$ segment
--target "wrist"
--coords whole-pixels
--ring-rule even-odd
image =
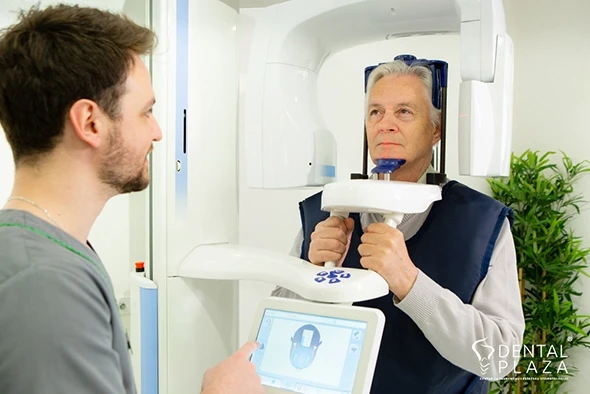
[[[418,274],[418,270],[413,264],[410,269],[404,272],[404,275],[401,275],[398,282],[395,287],[390,289],[395,296],[399,301],[403,300],[409,293],[413,287],[417,279]]]

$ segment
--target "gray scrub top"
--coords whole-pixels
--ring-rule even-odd
[[[29,213],[18,210],[0,210],[0,393],[21,394],[96,394],[100,393],[121,394],[136,393],[128,345],[110,279],[99,257],[92,249],[51,224]]]

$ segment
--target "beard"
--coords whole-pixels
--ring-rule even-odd
[[[130,152],[124,146],[120,128],[114,126],[110,135],[106,153],[101,161],[99,171],[99,179],[119,194],[143,191],[149,184],[149,175],[144,171],[145,163],[145,156],[137,157]]]

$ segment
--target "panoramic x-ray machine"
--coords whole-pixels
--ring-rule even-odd
[[[291,0],[260,9],[237,9],[235,0],[82,0],[77,3],[143,15],[159,37],[160,47],[149,61],[158,104],[154,112],[166,134],[152,154],[149,218],[149,265],[146,275],[132,273],[132,334],[134,367],[141,394],[193,394],[199,392],[205,371],[238,349],[238,279],[263,281],[290,289],[309,301],[268,298],[259,303],[250,336],[262,344],[252,358],[268,393],[368,393],[385,320],[380,311],[349,305],[388,294],[388,284],[374,272],[329,266],[319,267],[286,255],[237,245],[238,189],[236,124],[244,141],[248,187],[273,189],[324,186],[322,209],[343,217],[352,212],[381,212],[391,226],[396,226],[404,213],[421,212],[440,197],[439,183],[419,185],[365,178],[336,182],[336,144],[319,113],[316,86],[321,67],[330,55],[355,45],[397,37],[459,32],[461,39],[461,79],[459,102],[459,169],[462,176],[508,176],[511,150],[512,122],[513,47],[506,30],[502,0]],[[235,54],[243,54],[239,71]],[[375,177],[386,180],[390,173],[386,171]],[[58,1],[40,1],[42,6]]]
[[[352,212],[372,211],[384,213],[394,227],[403,213],[422,211],[441,197],[438,184],[413,185],[369,179],[336,182],[336,146],[333,136],[324,126],[318,109],[316,84],[323,62],[332,54],[352,46],[398,36],[455,33],[461,34],[461,82],[459,99],[460,174],[476,176],[508,176],[511,145],[513,60],[511,39],[506,33],[502,1],[494,0],[293,0],[258,9],[243,9],[240,15],[224,0],[152,0],[152,21],[163,48],[152,59],[153,83],[159,105],[155,113],[167,135],[154,152],[151,218],[151,263],[146,284],[139,287],[158,289],[158,296],[150,301],[157,306],[157,331],[151,332],[142,326],[137,334],[141,339],[141,360],[136,360],[142,393],[192,394],[198,392],[204,372],[238,348],[237,279],[265,281],[292,290],[310,301],[267,299],[260,303],[250,338],[259,340],[261,347],[252,357],[268,393],[300,392],[311,393],[368,393],[384,321],[381,311],[352,307],[350,303],[388,295],[388,284],[375,272],[335,267],[317,267],[287,255],[237,245],[237,158],[236,123],[244,140],[248,186],[255,188],[289,188],[324,185],[323,209],[342,216]],[[235,58],[241,52],[240,82]]]

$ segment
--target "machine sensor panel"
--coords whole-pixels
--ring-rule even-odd
[[[275,387],[289,392],[316,394],[352,394],[367,328],[368,322],[266,308],[262,317],[256,339],[261,346],[253,355],[251,360],[255,365],[264,386]]]

